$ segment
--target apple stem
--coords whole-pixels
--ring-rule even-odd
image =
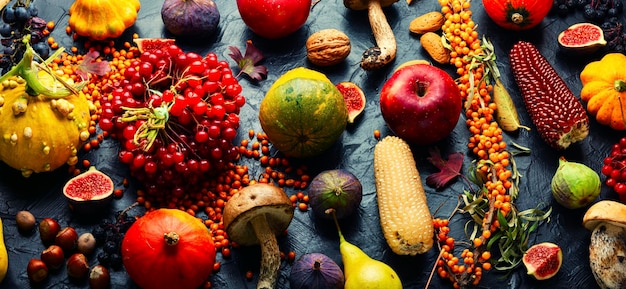
[[[416,94],[421,97],[425,96],[427,91],[427,83],[421,81],[417,81],[416,84]]]

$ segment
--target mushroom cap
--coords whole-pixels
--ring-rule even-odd
[[[294,214],[294,207],[285,192],[280,188],[272,185],[261,183],[257,183],[242,189],[231,197],[225,205],[223,213],[223,223],[231,240],[236,242],[241,245],[254,245],[259,243],[252,226],[250,222],[253,218],[261,214],[265,215],[268,224],[270,228],[275,235],[281,234],[289,226]]]
[[[626,227],[626,205],[616,201],[608,200],[601,200],[592,205],[586,212],[583,218],[583,225],[587,230],[593,231],[600,223],[607,222],[617,226]]]
[[[353,10],[367,10],[370,0],[344,0],[343,2],[345,7]],[[391,5],[399,1],[397,0],[377,0],[380,1],[381,7],[386,7]],[[370,1],[374,1],[376,0],[372,0]]]

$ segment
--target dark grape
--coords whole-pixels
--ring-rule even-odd
[[[115,256],[120,256],[121,252],[121,243],[124,237],[125,231],[135,222],[136,217],[128,215],[126,211],[119,211],[116,213],[117,217],[113,220],[107,219],[103,219],[96,228],[92,230],[92,233],[96,239],[98,246],[102,246],[102,251],[98,256],[98,260],[101,265],[113,268],[115,268],[117,261]]]
[[[10,24],[15,22],[16,20],[15,9],[10,6],[6,6],[4,10],[2,15],[2,19],[5,23],[9,23]]]
[[[591,21],[596,19],[597,14],[596,13],[596,9],[595,9],[589,4],[588,4],[584,7],[583,14],[583,15],[586,19]]]
[[[110,255],[110,267],[114,269],[119,269],[121,268],[123,264],[122,257],[120,253],[114,253]]]
[[[97,255],[97,259],[100,264],[104,266],[109,266],[110,264],[111,259],[109,254],[105,252],[101,252]]]
[[[115,240],[107,240],[104,245],[103,247],[103,251],[109,254],[111,254],[119,251],[119,249],[120,249],[117,241]]]
[[[26,22],[31,16],[29,12],[26,7],[22,6],[17,6],[19,7],[16,7],[14,12],[15,14],[16,21],[22,22]]]
[[[32,15],[33,17],[38,16],[38,9],[32,5],[31,4],[28,8],[28,11],[31,17]]]
[[[36,53],[41,57],[44,59],[48,58],[48,57],[50,53],[50,49],[48,45],[44,42],[38,42],[32,45],[32,46]]]
[[[12,34],[12,27],[7,23],[2,23],[0,26],[0,36],[5,37],[10,37]]]
[[[621,13],[623,10],[623,4],[621,0],[615,0],[613,4],[613,8],[615,8],[618,13]]]
[[[12,62],[9,56],[5,55],[2,55],[0,58],[0,68],[5,69],[9,68],[11,66]]]
[[[578,8],[582,8],[586,5],[588,4],[588,0],[575,0],[574,2],[576,7]]]
[[[97,244],[100,245],[104,244],[106,239],[106,232],[104,228],[100,226],[97,226],[92,229],[92,234],[96,240]]]

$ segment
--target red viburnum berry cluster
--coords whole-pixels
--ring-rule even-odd
[[[611,188],[618,194],[620,201],[626,203],[626,137],[619,140],[616,144],[614,144],[610,153],[603,161],[603,166],[601,171],[604,176],[606,176],[605,183],[607,186]]]
[[[144,184],[146,193],[168,199],[181,196],[185,193],[200,192],[210,176],[222,171],[239,156],[238,148],[234,143],[240,123],[239,115],[240,109],[245,103],[245,97],[241,95],[242,88],[226,61],[219,60],[216,54],[212,52],[203,57],[195,52],[185,52],[176,45],[144,52],[127,67],[123,74],[123,79],[104,88],[104,93],[110,95],[102,100],[102,110],[98,123],[101,129],[121,142],[119,157],[121,162],[129,165],[132,175]]]

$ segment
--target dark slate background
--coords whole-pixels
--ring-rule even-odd
[[[203,53],[213,51],[236,67],[227,55],[230,44],[244,49],[246,40],[251,39],[264,54],[269,73],[267,79],[256,83],[240,78],[247,101],[241,113],[240,137],[246,137],[249,129],[260,131],[257,115],[259,104],[272,82],[289,69],[304,66],[323,71],[333,82],[352,81],[362,86],[367,98],[367,106],[362,116],[349,126],[335,146],[314,162],[309,162],[313,175],[323,169],[343,168],[353,172],[363,183],[364,197],[357,215],[341,223],[346,239],[363,249],[367,254],[392,266],[398,273],[406,288],[424,288],[437,255],[436,250],[414,257],[396,255],[389,250],[382,235],[379,223],[373,173],[373,148],[376,142],[372,132],[377,129],[384,135],[392,134],[385,126],[378,103],[380,89],[397,65],[411,59],[429,59],[419,43],[419,38],[408,31],[410,21],[423,13],[441,9],[436,0],[415,0],[410,6],[401,1],[384,10],[397,38],[398,50],[396,61],[379,71],[367,72],[357,66],[363,51],[374,43],[366,13],[347,10],[341,0],[322,0],[313,8],[305,25],[290,36],[279,40],[264,40],[247,29],[239,15],[234,0],[216,0],[221,16],[218,34],[200,43],[179,43],[188,50]],[[507,143],[515,142],[532,149],[532,153],[515,158],[522,176],[517,204],[520,210],[537,207],[544,209],[553,208],[552,217],[531,236],[530,244],[546,241],[558,243],[564,250],[564,262],[561,271],[552,279],[540,282],[527,275],[522,265],[507,276],[492,270],[484,276],[479,288],[598,288],[588,265],[588,249],[590,233],[580,225],[584,209],[568,210],[554,202],[550,190],[550,180],[556,169],[561,154],[571,161],[582,162],[599,172],[604,158],[623,133],[604,128],[592,120],[590,137],[561,153],[548,147],[534,129],[506,135]],[[10,262],[10,269],[0,289],[29,288],[25,267],[30,258],[37,258],[44,248],[36,232],[26,235],[17,233],[14,216],[20,210],[30,210],[37,218],[54,217],[64,226],[74,226],[79,234],[89,231],[99,220],[73,214],[62,196],[61,188],[70,176],[64,169],[23,179],[20,173],[0,164],[0,210]],[[601,58],[603,51],[583,57],[572,57],[561,52],[556,41],[557,34],[570,25],[584,20],[581,11],[563,18],[551,13],[537,28],[523,32],[511,32],[498,27],[486,16],[481,1],[475,0],[472,4],[473,18],[479,25],[479,32],[494,43],[503,80],[513,97],[523,124],[533,126],[523,106],[508,64],[508,51],[517,40],[525,40],[534,43],[557,70],[575,94],[579,94],[581,87],[579,74],[586,63]],[[297,256],[312,252],[324,252],[341,265],[337,234],[332,223],[315,220],[311,213],[297,211],[287,236],[279,239],[282,252],[295,251]],[[334,28],[344,31],[352,40],[352,52],[345,62],[335,67],[322,69],[312,66],[306,59],[305,41],[309,34],[325,28]],[[222,262],[221,270],[210,278],[214,288],[256,288],[256,281],[246,281],[245,272],[251,270],[258,274],[259,247],[234,249],[231,258],[223,259],[218,253],[218,260]],[[113,178],[119,188],[129,171],[117,161],[118,144],[108,138],[100,148],[81,155]],[[143,37],[172,37],[164,31],[160,15],[161,1],[143,1],[137,23],[122,36],[128,41],[133,32]],[[58,22],[53,35],[62,46],[68,48],[76,44],[64,32],[70,0],[36,0],[41,17]],[[436,216],[447,217],[456,203],[457,197],[466,187],[460,180],[441,190],[425,187],[432,213],[443,203]],[[466,153],[463,171],[467,170],[473,157],[467,154],[466,144],[469,135],[462,116],[451,136],[435,145],[445,154],[458,151]],[[41,288],[88,288],[88,284],[68,281],[62,269],[52,273]],[[412,147],[423,180],[437,169],[426,161],[428,147]],[[132,182],[123,199],[114,201],[109,213],[110,217],[134,201],[134,190],[138,185]],[[112,288],[137,288],[123,270],[112,271]],[[453,235],[459,240],[465,240],[462,228],[467,219],[457,215],[452,221]],[[290,264],[283,262],[277,288],[287,289]],[[428,288],[451,288],[451,284],[435,276]],[[617,197],[604,186],[600,199]],[[252,176],[261,169],[258,164],[250,163]],[[449,65],[438,65],[455,76]],[[89,264],[98,264],[93,255]],[[134,209],[131,213],[140,214],[142,209]]]

